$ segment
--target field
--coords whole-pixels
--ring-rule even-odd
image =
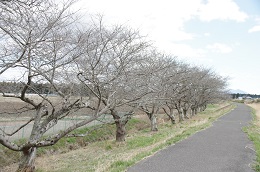
[[[203,112],[191,119],[185,120],[184,122],[173,125],[165,117],[160,114],[159,123],[159,132],[150,132],[150,126],[146,115],[138,115],[129,121],[127,127],[128,135],[125,143],[115,143],[114,138],[115,127],[112,125],[106,125],[87,136],[82,138],[65,138],[61,140],[54,146],[38,150],[38,156],[36,160],[36,168],[40,171],[94,171],[98,172],[105,171],[124,171],[128,167],[144,158],[153,154],[159,150],[177,142],[211,125],[212,122],[220,116],[226,113],[234,107],[227,104],[220,104],[216,105],[209,105],[207,109]],[[17,162],[12,165],[9,165],[3,168],[3,171],[12,171],[17,168]],[[77,133],[86,132],[86,129],[82,129]],[[11,155],[15,158],[16,155]]]
[[[23,110],[26,109],[31,108],[31,107],[27,105],[19,99],[4,97],[0,96],[0,128],[3,130],[8,133],[12,133],[14,131],[29,120],[34,115],[35,111],[29,110]],[[57,124],[49,130],[46,134],[47,135],[51,133],[57,133],[57,132],[75,124],[76,123],[82,121],[82,119],[86,119],[89,118],[89,114],[93,114],[90,110],[86,109],[82,110],[79,110],[70,114],[69,116],[61,120],[59,120]],[[33,124],[32,122],[28,124],[28,125],[18,132],[11,137],[10,138],[11,140],[15,140],[29,137]],[[49,98],[55,105],[58,109],[61,104],[62,100],[58,97],[56,96],[52,96]],[[28,95],[29,98],[33,98],[36,102],[40,102],[42,99],[37,95]],[[91,123],[87,125],[89,126],[96,125],[101,123],[98,121],[94,121]],[[104,119],[108,117],[106,117],[101,117],[101,119]],[[73,97],[72,100],[73,102]]]

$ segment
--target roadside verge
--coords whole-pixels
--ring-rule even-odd
[[[253,141],[254,145],[254,148],[251,149],[256,152],[256,160],[255,164],[252,165],[252,167],[255,171],[260,172],[260,103],[254,103],[250,104],[246,104],[252,108],[253,121],[252,121],[250,126],[244,127],[244,131],[247,133],[250,140]]]

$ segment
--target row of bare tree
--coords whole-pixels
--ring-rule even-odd
[[[120,25],[110,26],[103,25],[102,17],[95,18],[86,25],[80,23],[84,18],[78,18],[72,11],[70,7],[76,2],[74,0],[56,4],[53,0],[6,0],[0,2],[0,76],[10,72],[10,81],[20,82],[19,94],[7,94],[0,88],[3,96],[17,99],[25,103],[23,107],[15,110],[16,114],[33,112],[33,116],[12,133],[5,132],[3,128],[0,128],[0,143],[11,150],[22,152],[18,171],[35,171],[34,162],[37,148],[54,145],[60,139],[72,131],[93,121],[105,114],[112,115],[117,129],[116,134],[116,141],[124,141],[126,134],[125,126],[134,113],[141,110],[150,118],[152,131],[158,131],[156,116],[159,110],[164,110],[174,125],[175,121],[174,109],[178,111],[178,119],[181,121],[196,114],[198,110],[206,109],[206,105],[225,98],[226,79],[216,74],[211,70],[182,63],[172,56],[161,53],[148,41],[135,30]],[[49,129],[56,125],[58,121],[84,108],[91,112],[88,117],[61,131],[47,137],[42,137]],[[30,136],[25,143],[19,144],[11,142],[9,138],[29,124],[33,125]],[[42,94],[35,87],[35,83],[48,85],[50,92],[55,94],[56,99],[48,94]],[[29,90],[38,96],[37,100],[27,94]],[[11,72],[15,69],[20,72],[12,76]]]

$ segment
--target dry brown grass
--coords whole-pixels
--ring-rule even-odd
[[[246,104],[249,106],[253,108],[254,110],[255,108],[257,120],[256,124],[259,126],[260,126],[260,103],[253,103],[249,104]]]

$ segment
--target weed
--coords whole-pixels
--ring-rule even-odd
[[[18,161],[20,157],[20,153],[18,152],[12,151],[8,149],[1,145],[0,146],[0,169],[5,166],[16,162]]]
[[[107,150],[111,150],[112,148],[112,146],[110,145],[108,145],[104,148]]]
[[[256,116],[256,111],[253,109],[252,108],[253,121],[251,125],[243,128],[244,132],[246,132],[247,133],[249,138],[254,144],[257,158],[256,157],[256,161],[253,167],[254,167],[255,171],[260,172],[260,132],[259,134],[258,130],[260,126],[257,125],[257,120],[258,120]]]
[[[111,170],[112,168],[111,172],[120,172],[124,170],[124,168],[125,170],[127,166],[128,167],[134,163],[131,161],[124,161],[120,160],[118,161],[117,161],[111,164]]]

